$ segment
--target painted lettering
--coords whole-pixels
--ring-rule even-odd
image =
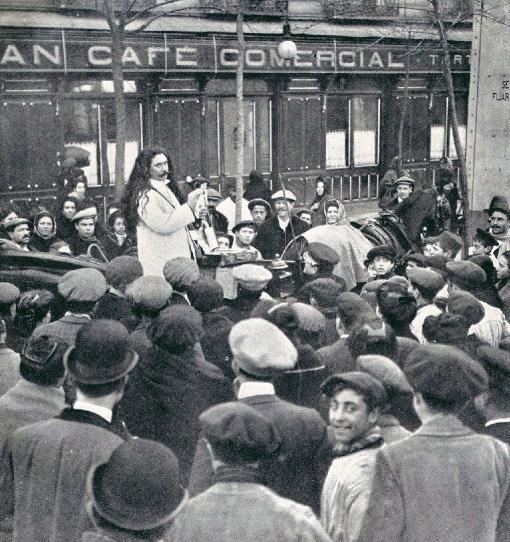
[[[237,66],[238,56],[238,50],[233,48],[225,48],[220,51],[219,58],[219,63],[223,66],[227,67],[232,65],[232,67]]]
[[[269,49],[269,64],[271,67],[275,67],[279,68],[284,67],[289,67],[290,65],[290,60],[287,60],[280,57],[277,50],[273,49]]]
[[[245,54],[245,58],[246,66],[252,68],[261,67],[265,66],[266,62],[266,54],[264,50],[260,49],[248,49]]]
[[[36,44],[33,48],[34,64],[38,65],[41,64],[42,58],[44,58],[49,61],[53,64],[59,66],[61,63],[60,47],[54,44],[53,53],[52,53],[41,46]]]
[[[197,49],[190,47],[176,47],[175,53],[176,65],[179,66],[195,67],[198,65],[197,54]]]
[[[393,60],[393,52],[389,51],[391,52],[388,52],[388,68],[403,69],[405,65],[404,64],[403,62],[397,62]]]
[[[94,66],[106,66],[111,65],[112,61],[111,56],[111,48],[108,46],[97,45],[91,46],[88,50],[88,62]]]
[[[141,62],[137,54],[133,48],[129,46],[127,47],[126,47],[122,56],[122,64],[129,63],[127,62],[132,62],[138,66],[141,66]]]
[[[15,45],[9,44],[6,48],[1,60],[0,61],[0,66],[9,63],[15,63],[21,65],[25,65],[27,64],[25,60],[18,49]]]
[[[170,50],[169,49],[168,47],[154,47],[152,46],[148,47],[147,52],[148,64],[152,67],[155,63],[156,58],[159,53],[166,53]]]
[[[317,67],[325,67],[327,66],[334,67],[334,62],[335,60],[333,51],[323,51],[321,50],[317,52],[316,57]]]
[[[338,64],[340,67],[347,68],[352,68],[356,66],[356,56],[354,52],[352,51],[343,51],[338,54]]]
[[[380,55],[378,52],[374,52],[372,55],[368,65],[369,68],[377,67],[384,68],[384,64]]]
[[[462,65],[463,63],[463,59],[462,55],[459,54],[455,54],[453,57],[453,64],[458,64]]]
[[[313,52],[310,50],[298,50],[295,58],[294,59],[294,63],[295,67],[308,68],[312,68],[313,64],[311,59],[313,56]],[[305,60],[305,58],[310,58],[310,60]]]
[[[431,60],[431,62],[433,66],[436,65],[436,59],[438,58],[438,54],[429,54],[429,56]]]

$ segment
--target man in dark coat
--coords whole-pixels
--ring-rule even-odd
[[[269,201],[271,197],[271,191],[265,183],[262,175],[256,170],[252,170],[249,175],[248,183],[246,185],[244,192],[244,198],[249,201],[253,199],[259,198],[264,200]]]
[[[265,259],[273,259],[277,255],[282,256],[286,246],[297,236],[309,229],[308,225],[297,217],[290,215],[296,201],[296,196],[289,190],[285,191],[281,190],[270,196],[273,202],[276,210],[276,216],[267,219],[260,227],[253,246],[257,248]]]
[[[294,500],[318,510],[322,481],[320,450],[329,449],[327,441],[326,426],[318,412],[312,409],[297,406],[282,400],[276,395],[272,381],[273,377],[296,366],[297,353],[295,348],[287,337],[275,326],[269,322],[258,318],[252,318],[238,323],[233,327],[229,337],[230,348],[233,354],[233,369],[237,376],[235,383],[238,400],[251,406],[274,424],[282,438],[282,448],[279,460],[270,463],[263,471],[269,487],[281,496]],[[200,439],[193,464],[189,487],[192,496],[202,492],[211,485],[213,474],[211,460],[204,440]]]
[[[124,440],[114,430],[112,423],[113,409],[121,398],[129,373],[137,363],[138,355],[127,346],[128,331],[121,323],[108,320],[97,320],[85,324],[77,334],[75,346],[68,349],[65,355],[64,362],[77,387],[77,399],[72,408],[65,409],[58,418],[29,425],[18,430],[7,441],[2,451],[0,473],[0,515],[2,519],[13,513],[13,542],[66,542],[77,540],[85,524],[86,477],[90,467],[97,462],[104,462]]]
[[[230,383],[217,367],[200,359],[197,355],[196,348],[203,334],[202,320],[198,312],[190,306],[179,305],[166,308],[148,328],[147,334],[152,343],[152,347],[133,373],[131,381],[119,406],[119,413],[125,421],[130,432],[137,436],[158,441],[170,447],[174,452],[179,460],[181,472],[181,483],[186,487],[199,433],[198,416],[203,410],[217,403],[231,399],[233,395]]]
[[[411,436],[382,448],[378,451],[370,501],[359,538],[363,542],[401,541],[426,542],[433,540],[487,542],[510,540],[510,451],[507,445],[489,436],[476,434],[461,423],[456,414],[465,402],[477,396],[487,388],[488,378],[480,364],[455,347],[440,345],[419,345],[408,358],[404,370],[414,393],[413,405],[422,423],[421,428]]]

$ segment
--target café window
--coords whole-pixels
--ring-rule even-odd
[[[467,139],[467,123],[468,103],[467,94],[456,94],[455,97],[457,118],[460,138],[463,149],[465,150]],[[454,141],[451,123],[451,114],[449,114],[449,125],[448,156],[453,159],[457,159],[457,154]]]
[[[285,166],[287,171],[294,171],[316,169],[321,169],[321,150],[322,146],[321,127],[321,112],[322,104],[319,96],[290,96],[285,98],[284,105],[284,139],[283,152],[285,159]]]
[[[380,114],[380,99],[376,96],[364,95],[350,97],[339,95],[327,95],[326,100],[326,167],[329,169],[349,167],[363,167],[376,165],[379,160]]]
[[[436,94],[432,94],[430,98],[430,112],[431,116],[430,129],[430,160],[439,160],[446,154],[446,129],[448,110],[448,101],[446,96]]]
[[[207,141],[207,155],[208,171],[210,176],[218,176],[222,174],[229,176],[236,176],[237,147],[242,143],[244,147],[244,174],[248,175],[251,170],[256,169],[262,173],[269,173],[272,167],[271,144],[271,126],[272,106],[270,97],[244,97],[244,133],[242,139],[237,132],[237,112],[236,99],[232,97],[208,97],[206,111]]]
[[[429,152],[429,97],[425,94],[414,94],[407,98],[408,102],[407,107],[407,114],[404,122],[402,144],[403,163],[424,162],[428,160]],[[399,115],[402,108],[402,103],[406,98],[403,96],[397,96],[397,108]]]
[[[116,131],[114,105],[112,101],[66,100],[61,105],[62,124],[64,131],[64,145],[69,146],[79,146],[90,153],[90,165],[84,169],[89,186],[115,184],[115,160],[117,136]],[[127,178],[133,166],[142,144],[141,123],[141,106],[138,102],[129,100],[126,104],[127,125],[126,134],[125,161],[125,174]]]

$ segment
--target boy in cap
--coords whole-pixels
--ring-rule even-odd
[[[173,452],[165,446],[154,441],[139,438],[130,440],[120,445],[106,462],[91,467],[87,477],[87,511],[90,527],[81,537],[81,542],[133,542],[147,540],[152,541],[161,540],[167,530],[188,501],[187,493],[179,484],[179,464]]]
[[[471,253],[474,255],[478,254],[483,255],[491,255],[492,251],[499,245],[498,241],[488,232],[480,228],[477,228],[476,233],[473,239],[473,243],[471,249]]]
[[[303,254],[303,273],[305,277],[305,281],[313,280],[317,278],[332,278],[333,271],[340,258],[339,257],[336,251],[323,243],[317,242],[312,242],[308,244],[307,249]]]
[[[265,291],[268,284],[272,277],[272,273],[267,269],[261,265],[253,264],[244,264],[233,268],[232,274],[237,284],[237,298],[226,301],[224,306],[218,312],[230,320],[235,323],[249,317],[251,312],[261,299],[269,296]]]
[[[253,220],[245,220],[236,224],[231,230],[235,237],[232,247],[234,249],[245,251],[255,254],[256,259],[262,259],[260,252],[256,248],[252,246],[257,234],[258,226]]]
[[[266,199],[256,198],[248,201],[248,207],[250,211],[253,221],[260,227],[263,222],[271,215],[271,206]]]
[[[295,211],[296,216],[310,226],[312,225],[312,221],[314,213],[313,211],[307,208],[300,208]]]
[[[365,542],[388,541],[399,542],[411,539],[416,542],[446,539],[451,542],[508,540],[510,513],[510,499],[508,493],[510,482],[510,454],[506,445],[491,437],[474,433],[459,421],[457,414],[464,404],[487,389],[487,375],[481,366],[463,352],[453,347],[440,345],[420,345],[408,358],[404,371],[414,392],[413,405],[423,424],[417,432],[405,439],[382,448],[378,451],[370,501],[359,539]]]
[[[307,505],[318,511],[321,482],[322,460],[321,451],[328,448],[325,424],[317,411],[292,404],[279,398],[276,394],[273,379],[287,371],[294,369],[297,361],[297,351],[289,339],[274,324],[259,318],[250,318],[234,325],[229,336],[229,343],[233,356],[232,368],[237,377],[234,383],[238,400],[242,403],[249,405],[274,424],[281,436],[282,443],[280,460],[272,461],[265,465],[263,471],[268,486],[280,495]],[[201,438],[198,443],[190,480],[189,489],[192,496],[201,492],[211,485],[212,473],[212,465],[204,442]]]
[[[371,266],[375,273],[375,279],[388,279],[395,274],[394,270],[397,258],[397,254],[394,248],[388,245],[373,247],[368,253],[365,265],[367,269]]]
[[[75,338],[80,328],[91,319],[91,315],[96,303],[106,293],[108,288],[105,277],[100,271],[90,268],[80,268],[66,273],[60,279],[58,285],[58,292],[65,302],[66,311],[63,317],[53,322],[39,326],[33,332],[34,336],[50,335],[66,343],[70,346],[74,344]]]
[[[292,210],[296,201],[296,196],[289,190],[279,190],[270,197],[275,207],[276,215],[267,219],[260,227],[254,245],[261,253],[264,259],[272,259],[283,254],[284,250],[291,241],[297,236],[309,229],[308,225],[296,216],[292,215]]]
[[[255,408],[239,402],[216,405],[201,414],[199,420],[204,438],[215,472],[215,483],[203,493],[191,499],[183,511],[176,519],[168,535],[169,539],[190,542],[207,539],[211,542],[258,542],[262,540],[269,542],[293,541],[328,542],[328,537],[309,508],[278,495],[263,484],[262,465],[274,460],[281,448],[282,442],[276,426]]]
[[[96,245],[104,252],[105,250],[101,242],[98,238],[96,230],[97,222],[97,208],[93,206],[83,208],[76,213],[72,219],[75,229],[72,237],[69,241],[70,248],[74,256],[87,255],[89,249],[92,244]]]
[[[427,343],[422,331],[424,321],[427,316],[438,316],[442,312],[433,302],[435,297],[444,286],[445,282],[443,278],[440,274],[428,269],[416,268],[411,268],[406,271],[410,286],[409,290],[416,300],[417,306],[417,313],[410,325],[411,331],[421,344]]]
[[[97,320],[86,323],[77,334],[75,345],[69,348],[64,357],[64,364],[76,387],[77,398],[72,408],[67,408],[56,418],[26,426],[15,432],[8,440],[1,456],[0,518],[13,513],[13,542],[25,542],[29,540],[42,540],[50,542],[66,542],[79,539],[85,522],[85,483],[88,470],[93,463],[105,461],[123,440],[116,432],[112,421],[114,408],[122,396],[129,373],[137,362],[139,356],[127,346],[128,331],[118,322],[107,320]]]
[[[433,245],[434,254],[445,257],[449,261],[456,259],[463,245],[462,238],[455,234],[445,230],[439,236],[425,239],[425,242]]]
[[[321,498],[321,522],[333,541],[338,542],[357,542],[362,520],[368,503],[377,450],[384,442],[377,424],[379,416],[379,407],[386,402],[385,392],[381,383],[367,373],[354,371],[332,375],[320,387],[329,400],[329,412],[331,435],[334,444],[333,453],[334,459],[328,472]]]

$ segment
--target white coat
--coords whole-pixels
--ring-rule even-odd
[[[164,182],[151,180],[151,187],[146,194],[140,198],[138,209],[139,221],[137,227],[137,238],[138,256],[144,271],[144,275],[150,275],[163,276],[163,266],[167,260],[177,257],[195,258],[195,254],[193,244],[186,226],[194,222],[196,218],[194,212],[188,204],[181,205],[176,197]]]

